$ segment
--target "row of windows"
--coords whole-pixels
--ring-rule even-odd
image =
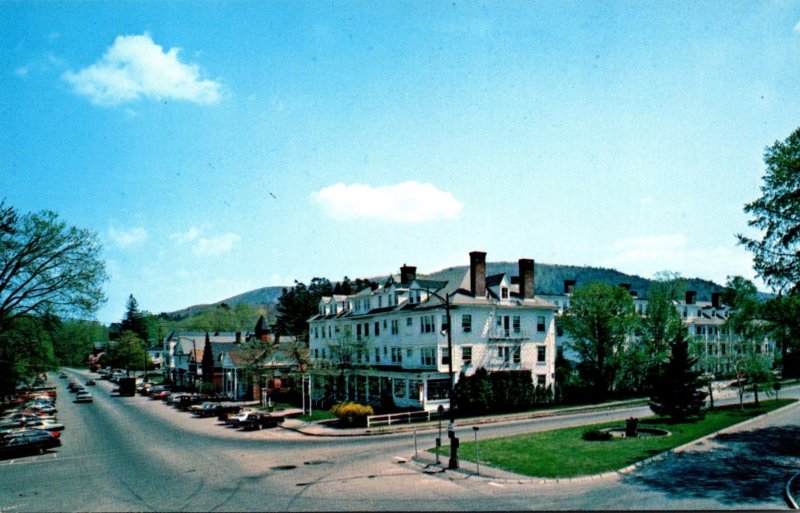
[[[370,337],[371,333],[379,337],[382,330],[390,329],[391,335],[399,335],[399,320],[395,319],[388,320],[384,319],[383,321],[367,322],[356,324],[356,337],[359,341],[363,337]],[[511,316],[496,316],[496,324],[497,328],[505,328],[506,332],[521,333],[522,329],[520,315]],[[419,328],[421,334],[436,332],[435,315],[425,315],[420,317]],[[326,326],[314,326],[314,338],[333,338],[334,333],[338,334],[340,330],[338,325],[334,329],[329,324],[326,331]],[[463,333],[471,333],[473,326],[473,319],[471,314],[461,314],[461,328]],[[546,332],[546,316],[536,316],[536,332]],[[440,324],[443,331],[449,329],[446,315],[442,315]],[[406,317],[406,327],[413,327],[415,317]]]
[[[382,358],[385,363],[402,364],[404,356],[403,348],[383,346],[374,348],[374,362],[377,364],[382,362]],[[505,362],[521,363],[521,346],[513,346],[503,345],[497,347],[497,357]],[[437,347],[424,347],[419,349],[419,365],[426,367],[436,366]],[[472,365],[472,346],[461,346],[462,365]],[[356,362],[370,363],[370,351],[362,352],[359,348],[353,356]],[[545,346],[537,346],[537,363],[545,363],[547,354]],[[442,347],[440,354],[441,358],[440,365],[449,365],[450,356],[448,348]],[[326,359],[328,354],[325,348],[314,348],[313,353],[315,359]],[[410,360],[413,358],[414,348],[406,348],[405,357]],[[334,357],[332,349],[329,356]]]

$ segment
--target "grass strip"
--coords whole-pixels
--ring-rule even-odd
[[[743,413],[736,404],[707,411],[703,419],[675,423],[669,419],[655,416],[640,419],[639,427],[661,428],[671,432],[669,437],[616,438],[605,441],[587,441],[582,438],[583,433],[593,428],[624,427],[624,421],[619,421],[517,435],[508,437],[480,440],[478,449],[480,464],[528,476],[546,478],[568,478],[614,471],[767,412],[795,402],[794,398],[762,401],[757,408],[752,403],[746,404]],[[476,442],[462,439],[459,451],[460,459],[476,462]],[[441,455],[449,455],[449,446],[442,446]],[[435,453],[435,448],[428,451]]]

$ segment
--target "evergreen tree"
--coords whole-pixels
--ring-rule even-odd
[[[215,363],[211,345],[209,333],[206,332],[202,361],[202,381],[205,383],[212,383]]]
[[[707,393],[702,390],[703,386],[699,372],[692,369],[697,361],[695,358],[690,357],[686,331],[686,328],[680,330],[671,344],[669,359],[664,368],[660,379],[653,390],[649,404],[654,413],[664,416],[668,416],[675,420],[683,420],[701,413]]]
[[[133,333],[147,345],[149,337],[148,328],[145,316],[138,308],[138,303],[134,296],[131,294],[127,302],[125,316],[121,323],[121,331],[123,332],[128,331]]]

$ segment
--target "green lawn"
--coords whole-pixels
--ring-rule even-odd
[[[306,422],[313,422],[323,420],[335,419],[336,417],[328,410],[313,410],[311,415],[303,415],[297,418]]]
[[[652,417],[640,419],[639,426],[665,429],[671,432],[671,436],[646,438],[614,439],[607,441],[585,441],[581,435],[589,429],[624,426],[624,422],[612,422],[479,441],[480,464],[502,469],[519,474],[545,478],[563,478],[597,474],[620,469],[629,465],[737,423],[794,402],[783,399],[762,401],[758,409],[751,404],[745,404],[745,411],[740,413],[738,405],[718,408],[707,412],[704,419],[693,422],[672,423],[667,419]],[[462,437],[459,453],[461,459],[475,461],[476,448],[474,442]],[[442,455],[449,455],[449,446],[443,446]]]

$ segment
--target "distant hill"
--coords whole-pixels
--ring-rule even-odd
[[[564,280],[575,280],[577,286],[596,281],[600,281],[615,284],[630,284],[631,291],[635,291],[640,298],[646,298],[651,280],[635,275],[626,274],[613,269],[597,267],[536,263],[534,272],[535,290],[537,294],[558,294],[563,293]],[[207,305],[195,305],[169,314],[180,318],[195,314],[205,308],[225,303],[231,306],[241,303],[245,303],[255,306],[265,305],[273,319],[277,302],[285,286],[269,286],[250,291]],[[697,291],[696,301],[711,301],[711,292],[722,291],[724,287],[711,281],[699,278],[689,278],[686,289]],[[487,276],[504,272],[511,276],[518,275],[518,262],[487,262]],[[447,268],[424,276],[434,279],[460,279],[470,266],[464,265]],[[378,281],[388,278],[386,276],[370,278]],[[771,294],[759,293],[763,297],[769,297]]]
[[[594,267],[540,263],[536,262],[534,272],[534,289],[537,294],[560,294],[564,292],[564,280],[575,280],[577,286],[599,281],[617,285],[622,284],[630,284],[630,291],[635,291],[640,298],[646,298],[652,280],[635,275],[626,274],[613,269]],[[697,291],[696,301],[710,301],[712,292],[722,291],[724,287],[711,281],[698,278],[687,279],[687,290]],[[487,262],[486,276],[505,272],[509,276],[518,276],[518,262]],[[435,279],[454,279],[463,275],[470,267],[466,265],[448,268],[425,276]]]
[[[206,308],[220,305],[224,303],[232,307],[238,304],[243,303],[249,304],[253,306],[265,306],[270,314],[270,318],[274,318],[275,308],[279,297],[281,296],[284,286],[269,286],[245,292],[211,304],[205,304],[195,305],[169,313],[170,316],[176,318],[184,318],[198,313]]]

